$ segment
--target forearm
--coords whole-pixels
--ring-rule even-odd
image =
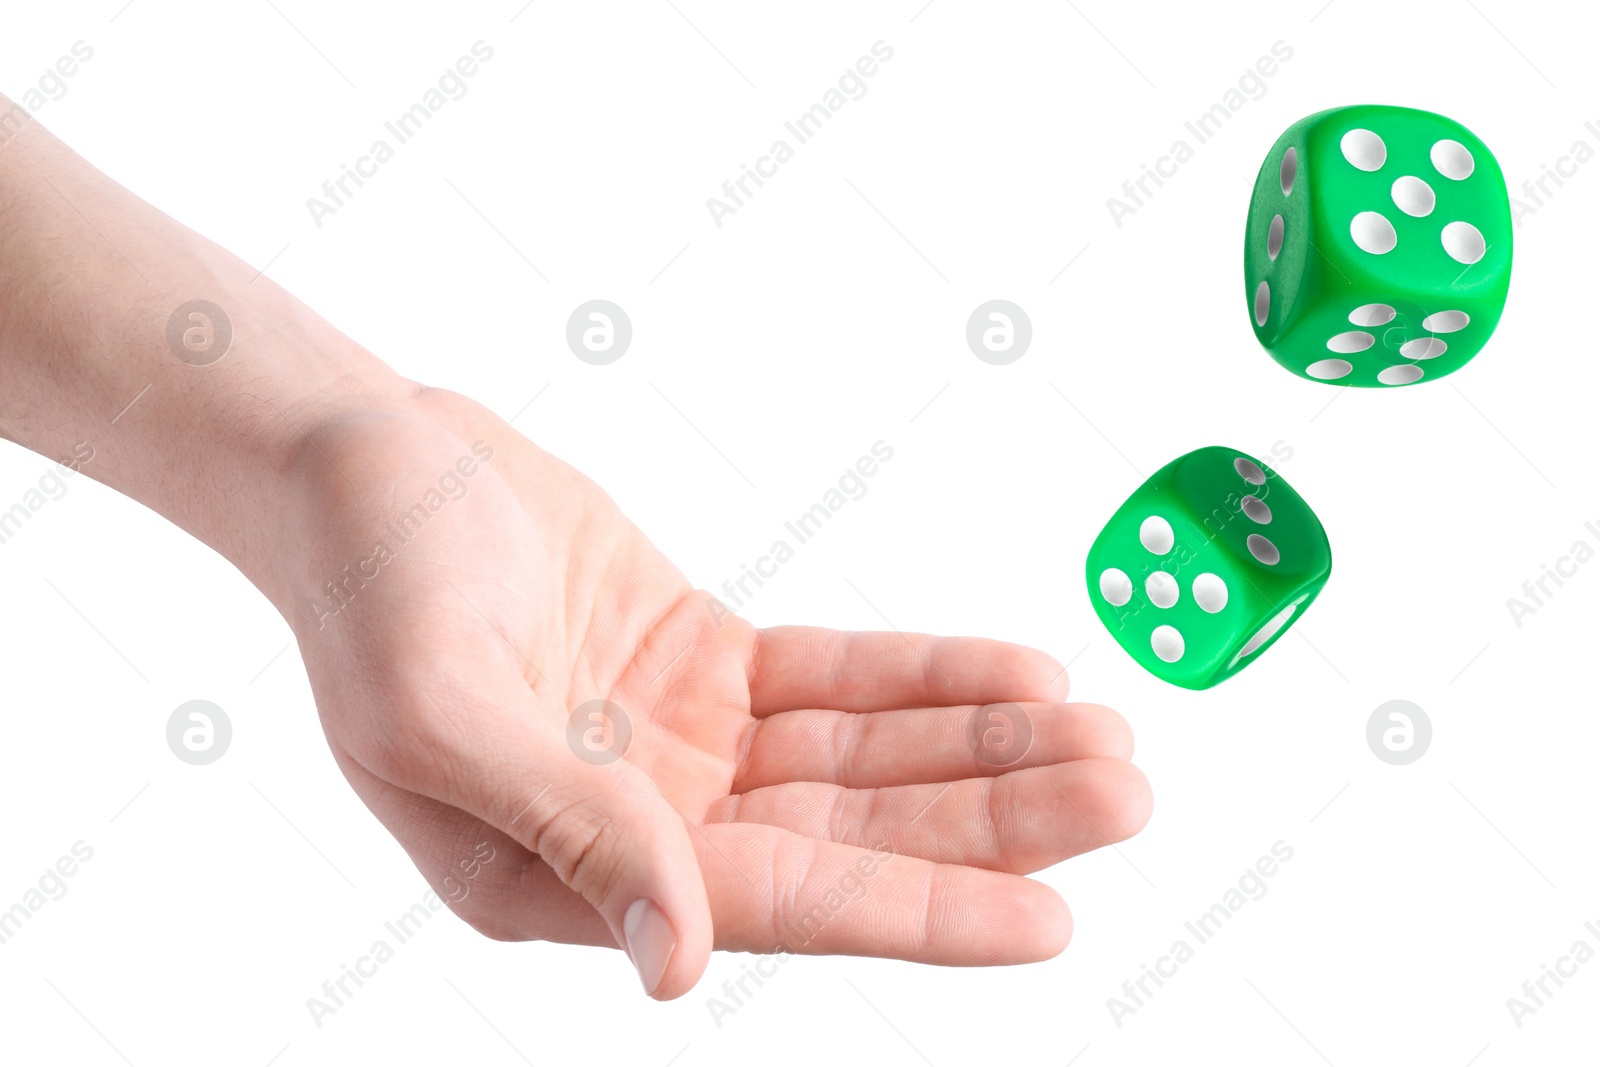
[[[71,151],[18,107],[0,96],[0,281],[0,434],[57,461],[93,451],[84,472],[161,513],[251,572],[251,556],[265,550],[250,539],[274,514],[273,486],[312,428],[349,406],[404,397],[416,389],[256,270],[133,195]],[[180,316],[169,344],[169,322],[181,306],[199,299],[218,306],[223,315]]]

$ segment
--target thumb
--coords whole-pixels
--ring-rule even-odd
[[[453,725],[434,708],[421,731],[406,731],[432,755],[424,763],[438,770],[418,776],[414,760],[401,769],[391,759],[380,774],[399,785],[454,805],[496,827],[539,856],[569,888],[580,894],[605,922],[634,965],[646,994],[662,1001],[680,996],[695,985],[708,963],[714,937],[707,894],[687,823],[646,772],[623,757],[631,745],[635,723],[624,708],[603,699],[580,702],[565,714],[537,696],[519,677],[497,690],[480,678],[470,696],[457,690],[452,699],[474,705]]]
[[[564,884],[582,895],[606,921],[635,966],[646,994],[664,1000],[679,996],[697,983],[709,960],[713,937],[708,896],[688,823],[643,769],[623,758],[632,742],[633,722],[626,709],[609,700],[596,699],[577,704],[569,715],[559,749],[541,737],[549,782],[505,828],[549,864]]]

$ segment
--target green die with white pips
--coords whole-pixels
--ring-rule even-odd
[[[1485,345],[1499,320],[1506,298],[1512,262],[1512,223],[1509,198],[1500,166],[1483,142],[1461,124],[1432,112],[1382,105],[1360,105],[1318,112],[1292,125],[1271,149],[1255,182],[1245,233],[1246,301],[1257,339],[1278,362],[1297,375],[1342,386],[1393,387],[1434,379],[1458,370]]]
[[[1198,690],[1216,685],[1256,659],[1320,593],[1331,573],[1331,551],[1324,528],[1305,500],[1273,469],[1230,447],[1210,446],[1182,455],[1149,477],[1115,513],[1091,546],[1086,565],[1087,590],[1098,616],[1116,640],[1142,667],[1171,684]]]

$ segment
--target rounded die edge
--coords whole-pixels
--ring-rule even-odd
[[[1302,582],[1287,596],[1276,602],[1284,606],[1274,610],[1224,650],[1224,661],[1218,682],[1239,673],[1257,661],[1300,622],[1326,587],[1331,568],[1320,577]],[[1292,612],[1264,637],[1259,636],[1287,612]],[[1256,647],[1246,652],[1252,642],[1260,640]]]

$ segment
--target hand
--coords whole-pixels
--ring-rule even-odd
[[[1124,723],[1106,708],[1066,704],[1063,671],[1044,654],[998,642],[783,628],[758,632],[688,584],[598,488],[470,400],[408,383],[252,266],[192,233],[104,176],[0,96],[0,262],[9,283],[0,287],[0,434],[54,459],[114,433],[87,473],[151,507],[228,557],[271,598],[295,629],[334,756],[356,789],[460,915],[489,936],[625,946],[652,996],[674,998],[692,987],[713,949],[856,953],[951,964],[1017,963],[1058,953],[1070,935],[1067,909],[1051,889],[1018,876],[1137,831],[1151,803]],[[618,707],[608,752],[581,744],[589,701]],[[1030,725],[1031,743],[1001,760],[971,739],[1003,731],[1006,718]],[[213,327],[204,360],[173,346],[171,330],[200,313]]]
[[[356,791],[463,919],[490,937],[625,946],[651,996],[672,999],[693,987],[714,949],[881,955],[940,964],[1003,964],[1050,958],[1070,939],[1070,913],[1053,889],[1020,876],[1138,832],[1152,803],[1125,722],[1108,708],[1065,702],[1066,678],[1056,661],[1027,648],[987,640],[787,627],[758,631],[688,583],[598,487],[474,402],[439,390],[425,391],[330,418],[310,430],[288,466],[289,503],[278,511],[281,554],[258,580],[294,626],[332,752]],[[994,713],[1028,720],[1032,742],[1012,759],[986,759],[974,743]],[[571,712],[588,701],[610,701],[609,722],[581,717],[569,741]]]

